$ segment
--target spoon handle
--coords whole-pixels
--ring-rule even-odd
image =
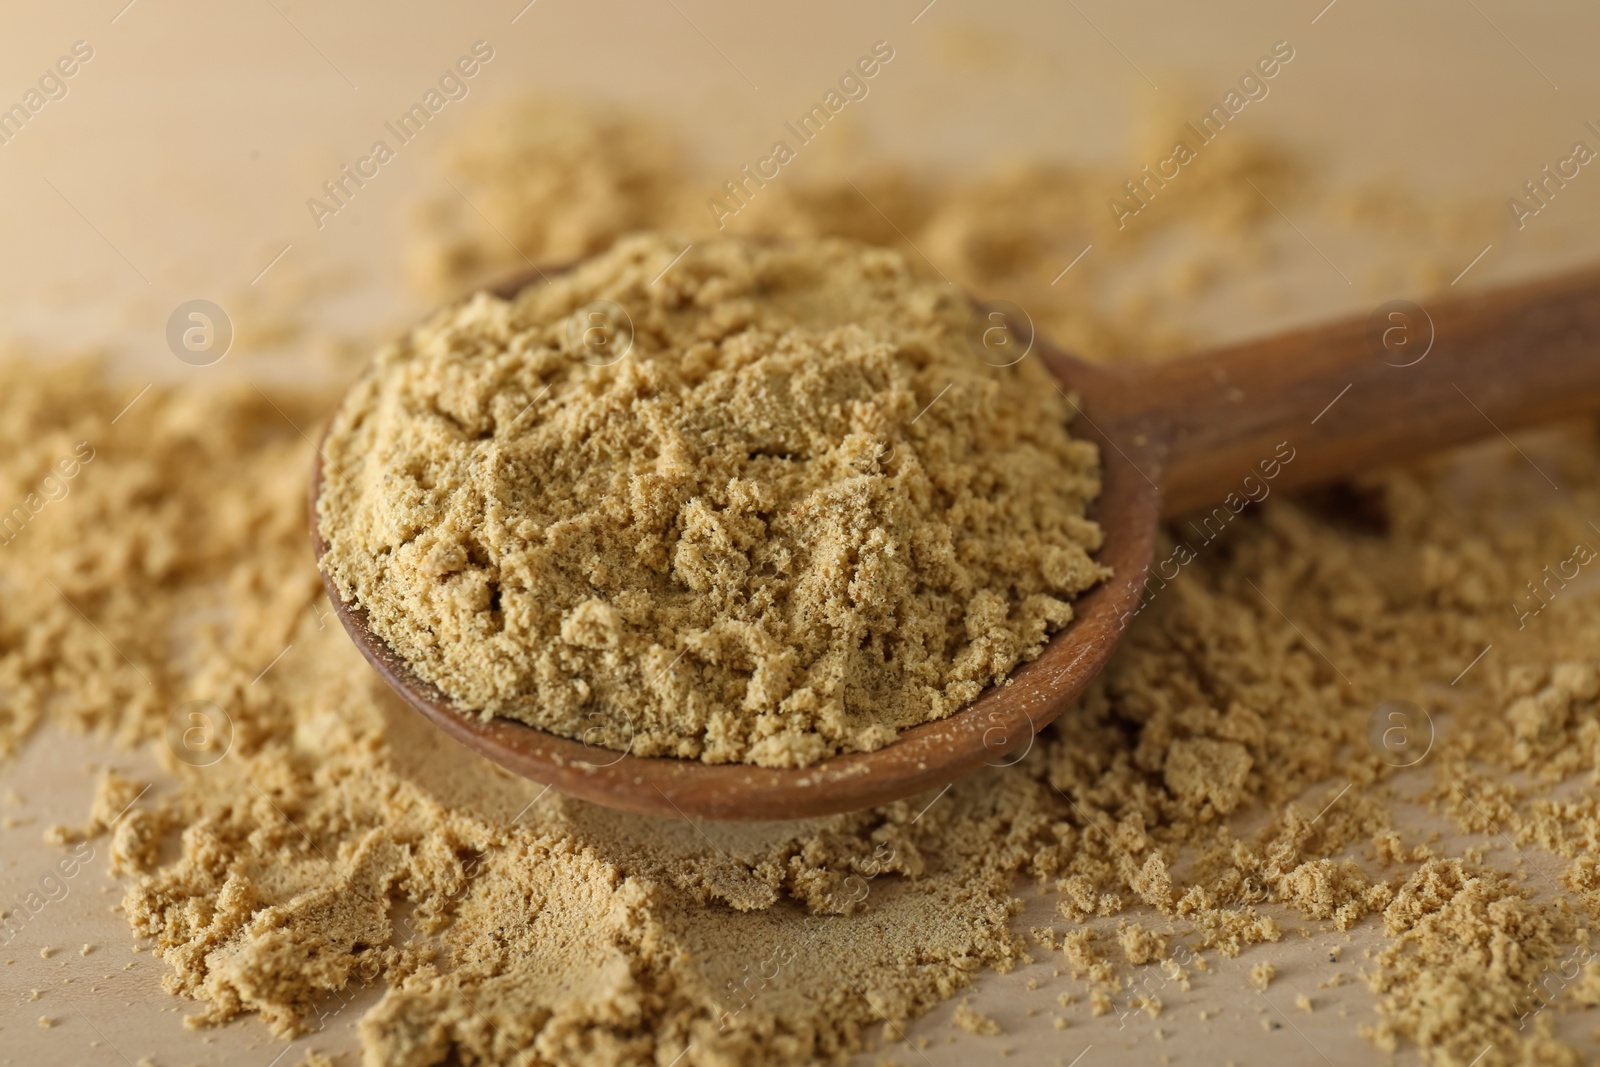
[[[1416,303],[1393,301],[1365,315],[1152,366],[1104,369],[1109,407],[1105,429],[1112,441],[1161,460],[1161,470],[1144,472],[1162,488],[1162,514],[1173,515],[1222,504],[1231,492],[1242,497],[1270,471],[1272,489],[1325,481],[1380,466],[1411,461],[1433,450],[1600,408],[1600,268],[1588,270],[1485,292],[1439,296]]]

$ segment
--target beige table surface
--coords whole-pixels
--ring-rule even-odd
[[[0,340],[32,342],[46,360],[81,346],[102,349],[156,377],[292,374],[293,353],[261,354],[197,370],[168,355],[161,330],[172,307],[195,296],[224,302],[243,323],[282,302],[344,334],[378,336],[425,309],[402,275],[397,221],[417,198],[448,193],[433,153],[453,123],[533,91],[605,98],[651,107],[684,128],[714,173],[754,159],[783,120],[801,111],[874,41],[890,40],[898,53],[860,114],[859,153],[949,167],[980,166],[1014,156],[1120,157],[1131,117],[1161,100],[1217,97],[1275,40],[1292,41],[1297,62],[1247,118],[1257,131],[1303,145],[1330,182],[1386,174],[1423,194],[1475,199],[1504,216],[1504,201],[1600,119],[1600,7],[1462,0],[1397,5],[1361,0],[1191,5],[1078,0],[1067,4],[982,5],[972,0],[740,5],[684,0],[581,4],[564,0],[330,6],[295,0],[209,4],[168,0],[78,0],[0,10],[0,105],[8,105],[80,39],[95,56],[0,155]],[[1319,989],[1335,969],[1353,977],[1378,937],[1370,922],[1351,935],[1292,938],[1198,977],[1191,992],[1162,989],[1163,1015],[1091,1018],[1084,1001],[1060,1013],[1048,961],[978,981],[971,1003],[1002,1022],[1003,1038],[977,1038],[952,1029],[948,1004],[911,1027],[927,1048],[891,1050],[896,1063],[958,1064],[1011,1052],[1009,1063],[1371,1063],[1383,1057],[1356,1035],[1356,1024],[1376,1018],[1360,983]],[[366,994],[287,1049],[253,1019],[198,1034],[180,1023],[193,1006],[160,991],[161,964],[131,942],[102,855],[0,959],[0,1064],[295,1064],[306,1047],[348,1051]],[[156,774],[147,757],[46,731],[0,771],[0,785],[26,798],[0,833],[0,902],[13,897],[58,855],[39,838],[45,825],[83,820],[97,763]],[[1367,282],[1382,257],[1329,218],[1295,221],[1353,279],[1346,285],[1309,246],[1286,269],[1293,298],[1268,311],[1226,292],[1171,313],[1220,339],[1371,306],[1388,296]],[[478,39],[497,50],[470,93],[328,226],[314,227],[304,200]],[[1525,235],[1505,227],[1462,285],[1484,285],[1554,269],[1600,250],[1600,176],[1585,172]],[[1245,969],[1266,958],[1280,973],[1266,997],[1247,985]],[[311,275],[345,280],[332,296],[306,298],[291,286]],[[57,1024],[42,1031],[29,989],[48,990]],[[1568,1029],[1595,1056],[1594,1022],[1576,1016]],[[1044,901],[1018,920],[1022,927],[1048,919]],[[1316,1012],[1294,1010],[1298,993],[1313,997]]]

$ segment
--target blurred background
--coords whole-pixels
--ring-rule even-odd
[[[693,0],[578,5],[556,0],[367,6],[264,0],[229,6],[112,0],[13,8],[0,39],[0,104],[20,103],[73,47],[93,53],[0,149],[4,247],[0,272],[0,333],[52,351],[102,346],[175,375],[188,371],[163,353],[165,319],[185,299],[210,298],[235,318],[244,350],[294,349],[289,318],[355,337],[412,319],[440,295],[407,243],[424,202],[466,214],[464,194],[528,254],[542,251],[489,210],[445,161],[452,148],[526,98],[620,105],[656,132],[713,197],[742,164],[753,164],[879,40],[894,52],[867,89],[782,171],[782,184],[864,175],[886,160],[913,176],[993,173],[1023,161],[1058,160],[1098,171],[1081,196],[1087,240],[1058,250],[1062,268],[1102,228],[1109,242],[1150,243],[1145,216],[1116,232],[1105,202],[1171,152],[1172,135],[1215,105],[1281,41],[1294,55],[1217,142],[1233,153],[1248,141],[1286,153],[1295,191],[1261,186],[1286,216],[1269,230],[1284,241],[1269,270],[1239,271],[1222,290],[1121,281],[1118,299],[1210,339],[1238,336],[1443,286],[1490,244],[1460,284],[1482,286],[1582,258],[1600,226],[1600,183],[1583,172],[1519,232],[1507,201],[1566,157],[1600,114],[1600,71],[1589,56],[1600,20],[1593,5],[1465,0],[1379,5],[1353,0],[1175,5],[1102,3],[979,5],[962,1],[742,6]],[[481,40],[494,56],[408,145],[385,130]],[[320,227],[306,203],[382,138],[395,143],[395,158]],[[1238,181],[1182,204],[1156,196],[1148,214],[1199,218],[1244,187]],[[1431,273],[1398,266],[1384,235],[1438,252]],[[1216,183],[1203,158],[1177,184]],[[702,203],[688,210],[689,224],[710,225]],[[1226,226],[1197,227],[1204,242]]]

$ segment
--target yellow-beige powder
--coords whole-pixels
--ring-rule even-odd
[[[343,404],[327,437],[319,523],[330,548],[322,561],[346,599],[366,609],[372,629],[459,706],[634,754],[799,767],[837,753],[879,749],[905,728],[949,715],[1030,658],[1072,617],[1071,599],[1109,573],[1090,558],[1102,537],[1084,511],[1099,489],[1096,447],[1067,435],[1071,401],[1017,337],[1007,347],[982,345],[988,323],[954,287],[917,280],[898,254],[836,239],[696,242],[641,236],[505,300],[479,293],[383,351]]]
[[[1518,442],[1566,491],[1553,495],[1520,453],[1500,443],[1412,468],[1362,476],[1343,494],[1268,499],[1139,615],[1102,680],[1012,768],[986,770],[935,796],[796,825],[698,826],[608,812],[507,776],[439,736],[387,693],[333,622],[306,549],[301,504],[311,448],[297,430],[333,407],[336,392],[157,386],[113,426],[111,420],[137,390],[94,370],[11,363],[0,369],[0,492],[24,503],[81,440],[95,456],[0,549],[0,743],[12,753],[44,719],[158,745],[172,709],[200,695],[227,709],[236,731],[227,759],[206,768],[169,761],[175,779],[152,789],[109,775],[82,832],[108,838],[134,931],[153,940],[173,991],[198,1005],[197,1026],[259,1013],[282,1035],[317,1028],[321,1012],[371,984],[383,992],[360,1026],[366,1063],[787,1064],[821,1060],[880,1041],[905,1063],[904,1023],[1023,954],[1011,925],[1019,877],[1052,896],[1059,916],[1060,1010],[1087,1033],[1095,1015],[1137,1011],[1130,980],[1157,988],[1169,1019],[1223,988],[1212,960],[1299,932],[1381,927],[1388,948],[1347,962],[1377,995],[1372,1039],[1442,1065],[1583,1062],[1553,1023],[1600,1000],[1589,931],[1600,918],[1600,873],[1590,852],[1600,830],[1600,696],[1594,683],[1600,602],[1575,584],[1522,630],[1510,606],[1544,564],[1568,558],[1600,510],[1600,435],[1582,423]],[[1117,174],[1044,163],[962,181],[867,173],[855,179],[959,285],[1017,300],[1095,357],[1174,349],[1179,332],[1108,298],[1104,286],[1132,271],[1096,210]],[[618,217],[674,229],[702,207],[696,182],[650,154],[660,126],[539,107],[477,139],[466,182],[531,256],[603,249]],[[1258,273],[1276,226],[1246,175],[1292,212],[1319,204],[1291,160],[1241,140],[1217,143],[1191,217],[1228,220],[1192,259],[1136,275],[1146,311]],[[1396,814],[1396,771],[1366,744],[1377,700],[1423,701],[1447,726],[1410,777],[1434,781],[1421,797],[1475,842],[1454,855]],[[842,180],[777,186],[739,224],[892,243],[898,239]],[[1351,215],[1381,224],[1395,273],[1426,281],[1489,238],[1463,230],[1443,255],[1416,254],[1437,218],[1420,205]],[[419,243],[419,262],[445,281],[513,268],[499,234],[464,215],[457,232]],[[1566,867],[1544,896],[1507,878],[1510,846]],[[1198,753],[1230,769],[1230,787],[1213,794],[1184,771]],[[1088,238],[1097,244],[1071,291],[1048,282]],[[549,190],[585,197],[558,233]],[[1247,833],[1231,817],[1255,813],[1267,823]],[[635,180],[639,159],[655,160],[648,188]],[[1145,934],[1117,926],[1136,907]],[[1157,206],[1148,234],[1169,233]],[[1172,959],[1132,964],[1160,947]]]

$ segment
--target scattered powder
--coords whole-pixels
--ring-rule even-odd
[[[1076,978],[1086,978],[1095,982],[1107,983],[1111,981],[1113,972],[1109,963],[1099,957],[1094,947],[1095,931],[1087,926],[1067,932],[1062,941],[1062,950],[1069,974]]]
[[[998,1022],[974,1009],[965,1000],[955,1008],[951,1022],[958,1028],[972,1034],[984,1036],[997,1036],[1003,1032]]]
[[[1265,991],[1276,975],[1276,968],[1271,962],[1263,961],[1253,965],[1249,975],[1251,984],[1259,991]]]
[[[1460,860],[1431,860],[1408,879],[1384,914],[1385,930],[1395,942],[1379,956],[1379,968],[1368,977],[1369,988],[1382,996],[1387,1019],[1369,1030],[1379,1048],[1395,1049],[1399,1034],[1458,1056],[1475,1055],[1489,1035],[1480,1019],[1498,1020],[1509,1014],[1525,1032],[1532,1048],[1548,1062],[1560,1062],[1559,1046],[1550,1032],[1553,1018],[1542,1009],[1561,994],[1560,984],[1547,987],[1540,980],[1557,968],[1573,935],[1569,918],[1554,907],[1530,902],[1511,878],[1503,873],[1472,868]]]
[[[1129,964],[1139,965],[1155,961],[1167,956],[1168,938],[1148,930],[1139,923],[1130,923],[1121,926],[1117,932],[1118,941]]]
[[[890,743],[900,729],[950,715],[1039,651],[1073,617],[1069,600],[1110,573],[1088,557],[1102,539],[1083,511],[1099,490],[1097,449],[1066,434],[1072,407],[1037,360],[991,368],[966,342],[973,309],[952,287],[916,280],[899,254],[831,239],[765,243],[639,237],[505,301],[481,293],[386,349],[341,407],[327,436],[319,524],[330,548],[322,563],[346,599],[367,608],[372,629],[458,705],[633,754],[793,767]],[[607,336],[591,318],[630,324]]]
[[[1381,923],[1388,944],[1368,964],[1379,1015],[1369,1035],[1381,1047],[1419,1046],[1427,1063],[1578,1062],[1554,1034],[1555,1016],[1600,1000],[1600,971],[1579,950],[1600,914],[1600,874],[1588,853],[1599,833],[1600,711],[1592,685],[1600,603],[1574,586],[1519,630],[1513,605],[1545,564],[1569,558],[1600,509],[1600,439],[1588,421],[1519,440],[1564,491],[1555,495],[1503,441],[1252,509],[1142,612],[1106,673],[1015,767],[987,770],[933,796],[807,823],[723,827],[623,815],[545,793],[448,744],[385,691],[331,619],[304,541],[303,490],[311,449],[300,432],[331,412],[340,390],[157,385],[114,427],[109,421],[138,390],[89,365],[0,366],[0,499],[21,501],[82,441],[96,450],[64,501],[31,515],[0,566],[0,748],[12,753],[45,718],[168,753],[170,782],[123,812],[132,782],[107,775],[82,833],[109,840],[134,932],[154,939],[170,990],[199,1004],[198,1026],[256,1013],[284,1037],[316,1026],[319,1009],[372,984],[382,993],[358,1026],[367,1063],[503,1062],[530,1048],[546,1063],[801,1063],[845,1054],[1020,958],[1024,939],[1011,929],[1019,877],[1058,895],[1071,985],[1100,1016],[1129,1006],[1116,969],[1093,945],[1131,907],[1155,911],[1178,959],[1205,975],[1203,949],[1231,955],[1291,932]],[[1214,287],[1270,272],[1282,224],[1245,176],[1290,213],[1322,205],[1302,165],[1244,139],[1218,143],[1165,215],[1159,202],[1124,245],[1102,217],[1118,173],[1042,162],[957,180],[891,170],[855,176],[858,185],[958,286],[1024,304],[1048,334],[1099,359],[1180,351],[1207,339],[1177,319]],[[657,125],[543,108],[536,124],[500,122],[475,142],[463,186],[535,260],[605,248],[623,227],[692,231],[706,184],[676,169]],[[1351,229],[1395,250],[1373,299],[1442,284],[1492,237],[1386,191],[1343,199]],[[842,180],[795,177],[739,213],[737,228],[901,246],[899,235]],[[442,286],[524,268],[498,235],[465,213],[438,210],[419,259]],[[1372,709],[1385,699],[1415,700],[1450,722],[1419,767],[1402,777],[1367,744]],[[199,695],[227,712],[234,738],[226,760],[202,768],[173,758],[162,740],[172,711]],[[1396,820],[1401,780],[1493,859],[1472,859]],[[1519,851],[1567,865],[1559,886],[1536,895],[1504,869]],[[1191,257],[1140,271],[1137,258],[1191,224],[1211,230]],[[1049,281],[1091,240],[1072,287]],[[1265,819],[1246,834],[1228,813]]]

